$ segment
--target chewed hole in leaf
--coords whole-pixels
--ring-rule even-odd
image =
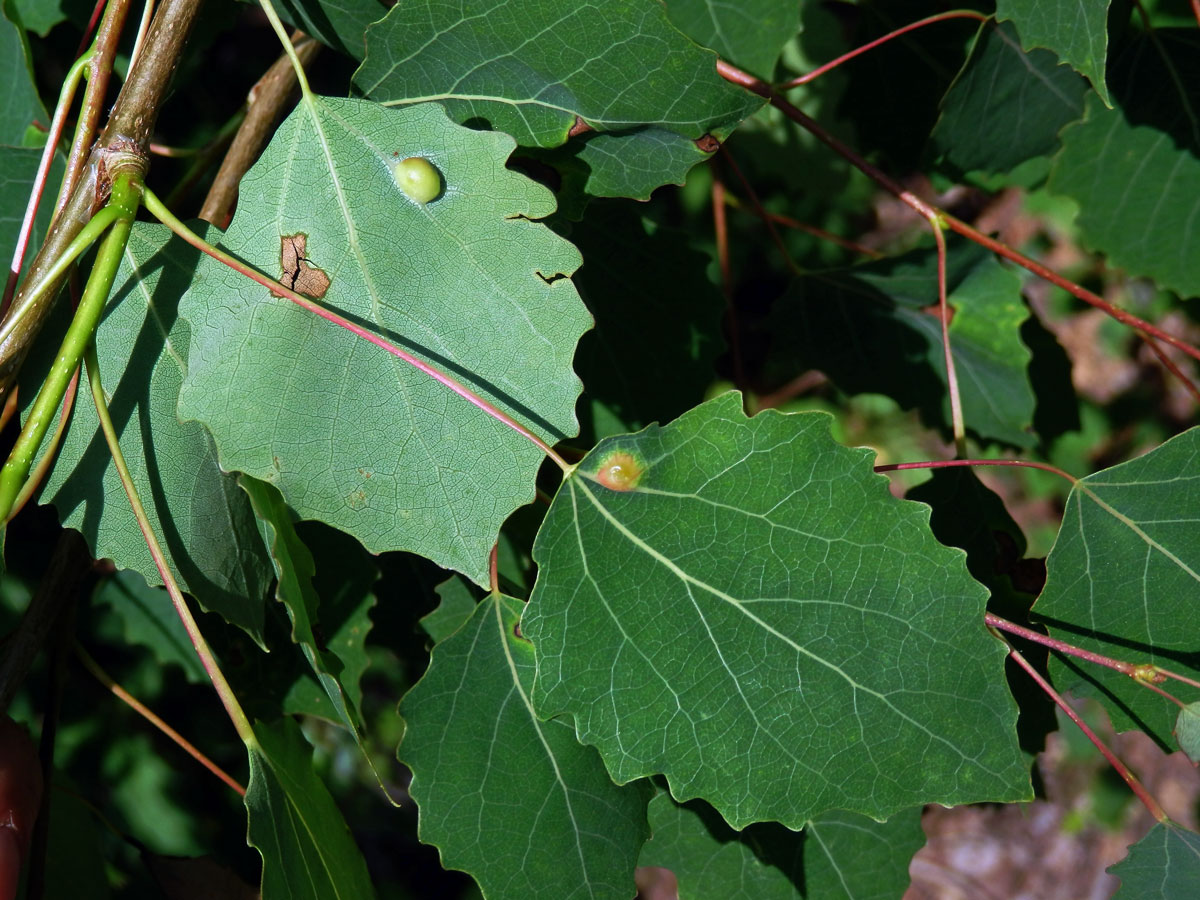
[[[596,473],[596,480],[605,487],[615,491],[629,491],[636,488],[645,470],[644,464],[628,451],[612,451],[602,457],[600,465]]]
[[[302,232],[292,235],[281,235],[281,249],[280,253],[281,269],[279,280],[283,285],[296,292],[317,299],[324,297],[332,281],[325,272],[312,264],[312,260],[307,257],[307,235]],[[275,291],[271,291],[278,296],[282,296]]]

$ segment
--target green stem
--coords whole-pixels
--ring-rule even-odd
[[[300,87],[303,99],[307,103],[311,103],[313,96],[303,66],[289,37],[270,0],[260,0],[260,4],[283,46],[286,53],[290,59]]]
[[[102,431],[126,495],[160,577],[207,673],[240,738],[249,746],[258,746],[251,725],[217,663],[187,605],[154,532],[128,468],[109,411],[103,389],[94,343],[89,341],[84,350],[89,385]]]
[[[100,246],[95,263],[74,318],[12,450],[0,473],[0,520],[7,520],[17,496],[28,475],[31,465],[63,397],[84,350],[90,342],[112,288],[138,205],[139,183],[132,174],[122,173],[117,176],[107,210],[114,210],[108,215],[98,214],[84,231],[103,216],[102,224],[95,229],[97,233],[111,222],[111,227]]]
[[[67,272],[70,267],[107,228],[115,222],[119,214],[115,207],[107,206],[96,214],[63,251],[34,290],[22,297],[27,302],[19,309],[14,308],[13,313],[0,324],[0,341],[7,339],[20,322],[25,312],[35,304],[39,302],[47,291],[58,286],[58,282]]]

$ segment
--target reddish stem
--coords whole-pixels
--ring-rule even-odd
[[[100,18],[107,4],[107,0],[97,0],[87,26],[84,30],[81,38],[81,42],[74,56],[78,57],[86,50]]]
[[[1159,822],[1164,823],[1169,819],[1161,806],[1145,788],[1140,781],[1116,755],[1106,745],[1062,697],[1019,652],[1010,647],[1009,655],[1084,733],[1127,784],[1135,795]]]
[[[724,144],[719,148],[723,158],[728,164],[745,191],[756,214],[767,228],[773,242],[779,251],[792,274],[797,277],[800,272],[783,242],[781,237],[763,206],[756,192],[750,182],[744,175]]]
[[[499,596],[500,592],[498,578],[498,544],[494,544],[489,554],[489,583],[492,594]]]
[[[275,294],[375,345],[432,378],[489,416],[512,430],[536,446],[567,474],[574,468],[568,464],[544,441],[529,429],[470,389],[419,358],[307,297],[303,296],[228,254],[211,246],[187,227],[164,206],[159,198],[146,187],[143,198],[146,209],[187,243],[220,262],[265,287]]]
[[[1154,683],[1138,679],[1138,683],[1170,701],[1182,709],[1185,709],[1187,705],[1171,694]]]
[[[1200,0],[1191,0],[1191,6],[1198,25],[1200,27]]]
[[[873,468],[876,473],[914,469],[927,469],[980,466],[1036,468],[1053,473],[1069,481],[1074,487],[1079,481],[1063,470],[1049,464],[1031,461],[999,459],[955,459],[878,465]]]
[[[779,90],[788,90],[809,83],[832,69],[878,46],[904,34],[928,25],[947,20],[958,18],[971,18],[982,22],[987,21],[989,17],[977,11],[971,10],[957,10],[931,16],[902,27],[846,53],[819,67],[780,86]]]
[[[817,227],[782,214],[765,211],[765,215],[772,221],[789,228],[795,229],[835,244],[851,251],[876,259],[883,258],[883,254],[873,249],[846,239]]]
[[[723,295],[726,307],[726,317],[729,334],[729,341],[735,384],[740,388],[745,387],[745,376],[742,358],[739,324],[733,297],[733,286],[728,236],[726,189],[719,170],[715,165],[711,165],[713,180],[711,201],[713,213],[714,236]]]
[[[1155,339],[1139,330],[1137,334],[1155,355],[1163,366],[1182,383],[1196,402],[1200,405],[1200,390],[1165,352]]]
[[[765,98],[775,107],[907,205],[931,221],[937,220],[947,227],[1041,277],[1131,328],[1140,329],[1200,360],[1200,350],[1145,321],[1111,304],[1098,295],[1072,282],[1039,263],[920,199],[824,129],[810,117],[776,93],[770,85],[722,60],[717,60],[717,72],[725,79]]]
[[[951,411],[952,428],[956,450],[959,455],[965,455],[966,450],[965,435],[965,427],[955,365],[949,335],[950,313],[947,300],[946,260],[947,256],[945,240],[941,225],[935,220],[930,220],[937,249],[937,276],[939,316],[943,345],[944,360]]]
[[[180,734],[108,676],[81,646],[76,644],[75,650],[80,660],[90,673],[118,698],[124,702],[233,790],[244,797],[246,793],[245,788]]]
[[[991,613],[985,613],[985,622],[991,627],[1017,635],[1027,640],[1037,643],[1064,654],[1074,656],[1114,670],[1134,678],[1141,668],[1137,665],[1092,652],[1061,641],[999,617]]]

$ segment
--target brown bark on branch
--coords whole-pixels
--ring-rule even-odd
[[[148,166],[150,136],[179,58],[202,0],[164,0],[155,16],[142,51],[121,90],[106,127],[93,148],[68,200],[31,266],[0,329],[0,401],[7,394],[32,343],[37,336],[61,284],[62,278],[44,288],[50,269],[88,221],[107,201],[113,177],[121,170],[135,169],[144,174]]]

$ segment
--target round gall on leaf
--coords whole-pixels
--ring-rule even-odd
[[[398,186],[409,198],[422,205],[431,201],[440,195],[442,191],[441,173],[424,157],[410,157],[392,164],[393,176]]]
[[[615,451],[604,456],[596,474],[597,481],[604,486],[614,491],[628,491],[636,488],[644,470],[644,465],[630,453],[625,451]]]

